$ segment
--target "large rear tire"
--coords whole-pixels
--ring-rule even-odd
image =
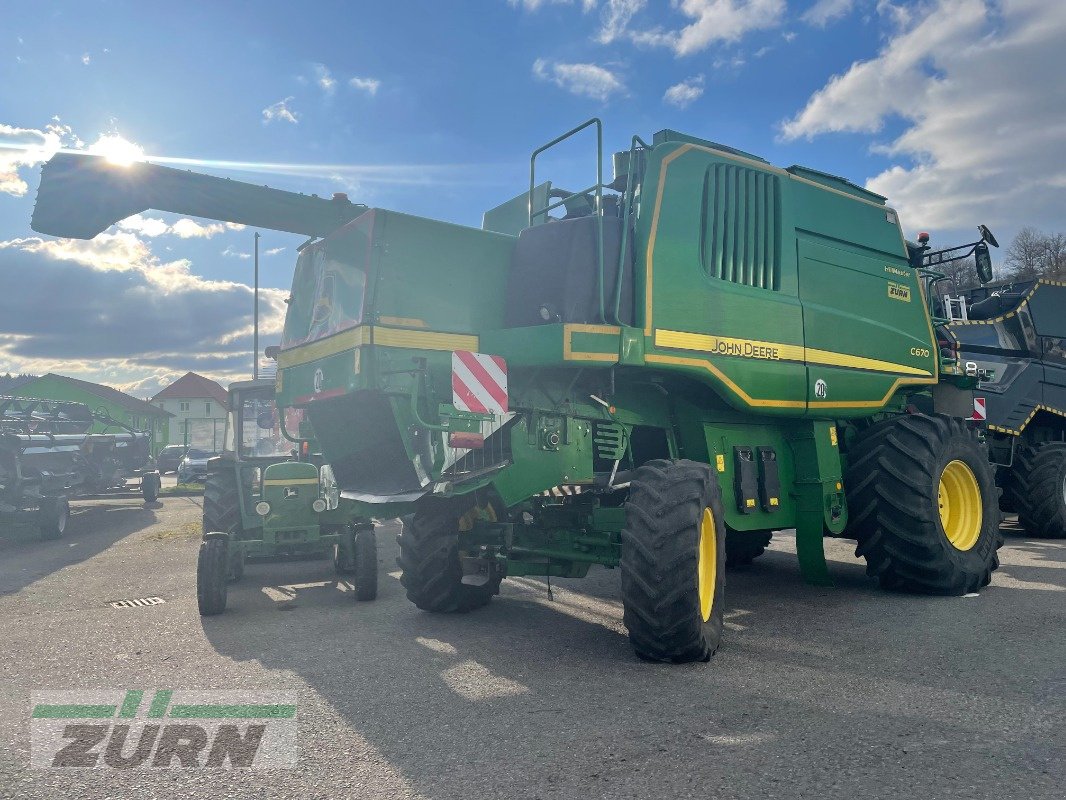
[[[1066,442],[1047,442],[1025,449],[1016,456],[1016,469],[1012,471],[1012,501],[1022,527],[1030,536],[1042,538],[1066,538]]]
[[[726,554],[726,566],[730,568],[749,565],[759,556],[764,553],[772,538],[773,530],[741,531],[729,529],[727,533],[725,550]]]
[[[868,575],[877,576],[883,588],[943,595],[959,595],[974,592],[990,582],[992,572],[999,566],[997,551],[1001,544],[999,494],[985,448],[974,432],[958,419],[940,415],[905,415],[876,424],[860,434],[849,446],[849,466],[845,477],[850,517],[848,533],[858,541],[856,555],[866,558]]]
[[[235,472],[230,469],[210,472],[205,482],[202,521],[202,533],[222,532],[234,535],[239,533],[242,529],[239,501],[239,489]]]
[[[401,581],[409,600],[424,611],[443,613],[470,611],[487,604],[499,590],[501,578],[497,576],[480,586],[463,584],[458,544],[458,532],[479,517],[495,520],[496,514],[491,503],[481,507],[473,496],[450,499],[426,498],[418,503],[414,515],[404,518],[402,530],[398,538],[400,553],[398,564],[402,568]]]
[[[622,534],[621,578],[625,622],[634,651],[644,659],[677,663],[709,660],[719,645],[722,635],[724,604],[726,526],[720,488],[710,465],[696,462],[653,460],[640,467],[633,478],[626,506],[626,522]]]

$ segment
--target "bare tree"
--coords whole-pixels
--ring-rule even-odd
[[[1045,236],[1044,241],[1044,251],[1042,256],[1040,276],[1055,279],[1063,279],[1066,275],[1066,235],[1059,233]]]
[[[1027,226],[1020,230],[1006,250],[1004,262],[1009,277],[1022,280],[1035,278],[1041,275],[1046,245],[1046,236],[1034,228]]]

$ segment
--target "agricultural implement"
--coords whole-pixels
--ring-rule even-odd
[[[228,581],[242,578],[247,558],[332,554],[336,572],[354,582],[356,600],[373,600],[377,591],[377,554],[373,524],[360,514],[356,503],[341,500],[329,466],[312,456],[313,444],[301,427],[302,410],[292,408],[279,410],[274,401],[274,381],[250,381],[231,384],[223,454],[211,462],[204,493],[203,536],[197,565],[197,592],[200,612],[206,616],[223,612],[226,606]]]
[[[149,502],[157,499],[160,483],[151,460],[149,434],[125,428],[120,432],[92,434],[87,433],[96,421],[119,426],[106,412],[94,411],[80,403],[16,397],[0,397],[0,521],[37,524],[42,538],[53,539],[63,536],[69,517],[69,497],[127,488],[129,478],[138,478],[144,499]]]
[[[1066,282],[1040,279],[972,289],[956,297],[943,295],[943,306],[949,319],[943,327],[943,346],[953,355],[962,370],[979,377],[975,415],[987,421],[989,449],[1003,493],[1003,507],[1018,514],[1019,523],[1029,535],[1050,538],[1066,538],[1066,314]]]
[[[709,659],[721,639],[727,550],[740,562],[757,556],[775,530],[794,528],[801,571],[810,582],[829,584],[823,537],[853,538],[870,574],[890,589],[958,596],[986,586],[997,564],[999,500],[980,425],[968,419],[976,381],[940,350],[924,291],[924,270],[913,265],[896,214],[881,197],[840,178],[803,167],[781,169],[742,151],[669,130],[614,155],[614,179],[604,182],[601,123],[592,119],[532,153],[528,191],[487,213],[480,230],[352,204],[342,195],[328,201],[142,163],[123,170],[90,156],[59,154],[44,166],[32,227],[43,233],[90,238],[129,214],[154,208],[303,233],[278,361],[277,405],[303,411],[345,498],[374,506],[376,517],[405,516],[400,545],[401,580],[411,601],[428,612],[468,611],[488,603],[506,576],[584,576],[593,564],[620,569],[625,625],[640,657],[675,662]],[[596,138],[596,182],[574,193],[538,179],[538,157],[577,134]]]

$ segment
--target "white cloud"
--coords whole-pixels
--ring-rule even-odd
[[[233,246],[228,246],[221,252],[222,256],[236,258],[244,260],[252,258],[252,253],[245,252],[236,250]]]
[[[200,224],[189,218],[183,218],[179,219],[171,225],[159,218],[144,217],[139,213],[117,223],[120,230],[132,232],[151,238],[167,235],[177,236],[182,239],[199,238],[209,238],[227,231],[242,231],[246,226],[235,223],[216,223]]]
[[[831,22],[845,16],[852,11],[856,0],[819,0],[800,17],[803,21],[811,25],[824,28]]]
[[[81,57],[81,62],[85,65],[89,65],[91,62],[91,58],[89,53],[84,53]]]
[[[874,59],[853,64],[845,73],[832,77],[781,130],[788,140],[836,132],[877,133],[889,117],[904,120],[904,131],[891,142],[874,144],[875,151],[901,161],[866,182],[869,189],[887,196],[910,224],[933,228],[969,228],[979,222],[1007,226],[1027,224],[1054,229],[1062,228],[1062,208],[1066,207],[1066,171],[1061,154],[1066,151],[1066,83],[1057,79],[1066,69],[1066,3],[1048,3],[1041,0],[1003,0],[995,5],[985,0],[941,0],[914,15]],[[891,4],[884,4],[883,12],[896,16]]]
[[[700,97],[703,93],[704,76],[701,74],[669,87],[664,94],[663,101],[668,104],[684,109]]]
[[[336,82],[327,66],[317,62],[313,67],[315,74],[315,80],[319,87],[328,95],[332,95],[336,87]]]
[[[660,27],[644,31],[634,31],[629,35],[632,40],[640,45],[669,47],[679,56],[692,55],[717,42],[736,42],[749,32],[773,27],[779,24],[785,10],[785,0],[676,0],[675,5],[680,13],[694,21],[679,29],[664,29]]]
[[[542,80],[548,80],[572,94],[589,97],[602,102],[607,100],[612,94],[625,92],[625,85],[612,71],[598,65],[587,63],[551,63],[544,59],[537,59],[533,66],[533,75]]]
[[[34,166],[48,159],[63,147],[80,147],[84,144],[74,135],[72,129],[55,120],[42,130],[21,128],[0,124],[0,192],[17,196],[24,196],[30,187],[18,174],[21,168]]]
[[[297,124],[299,117],[298,113],[291,110],[287,105],[295,99],[292,95],[282,100],[267,107],[262,110],[263,123],[267,124],[276,120]]]
[[[277,255],[286,250],[286,247],[274,247],[276,248],[271,248],[264,251],[265,255],[269,256],[273,256]]]
[[[601,15],[601,28],[596,38],[600,43],[607,44],[613,42],[625,32],[632,17],[646,5],[646,0],[606,0]]]
[[[374,78],[353,76],[349,81],[349,85],[354,88],[367,92],[370,96],[375,96],[380,86],[381,80]]]

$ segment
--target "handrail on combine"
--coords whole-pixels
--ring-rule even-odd
[[[626,253],[629,240],[630,214],[632,209],[636,152],[640,149],[651,149],[637,134],[632,137],[622,215],[624,223],[617,267],[613,305],[609,316],[605,293],[603,222],[603,167],[602,121],[598,118],[592,118],[533,151],[530,161],[530,185],[528,199],[528,223],[531,228],[536,219],[578,197],[586,197],[590,193],[595,193],[594,212],[597,218],[597,282],[599,306],[598,322],[610,322],[621,325],[621,305]],[[536,183],[535,163],[538,155],[591,126],[595,126],[597,147],[596,174],[596,184],[580,191],[568,194],[555,202],[549,202],[542,208],[534,209],[533,200]]]
[[[536,218],[546,214],[576,197],[585,196],[590,192],[595,192],[595,214],[597,218],[597,255],[599,314],[598,321],[602,322],[606,321],[605,313],[602,208],[603,179],[602,170],[602,121],[598,118],[592,118],[534,150],[530,160],[530,181],[528,207],[529,211],[529,224],[531,228]],[[535,162],[538,155],[591,126],[596,126],[597,157],[596,162],[596,184],[584,190],[570,194],[554,203],[548,203],[543,209],[533,210],[533,193],[535,185]]]

